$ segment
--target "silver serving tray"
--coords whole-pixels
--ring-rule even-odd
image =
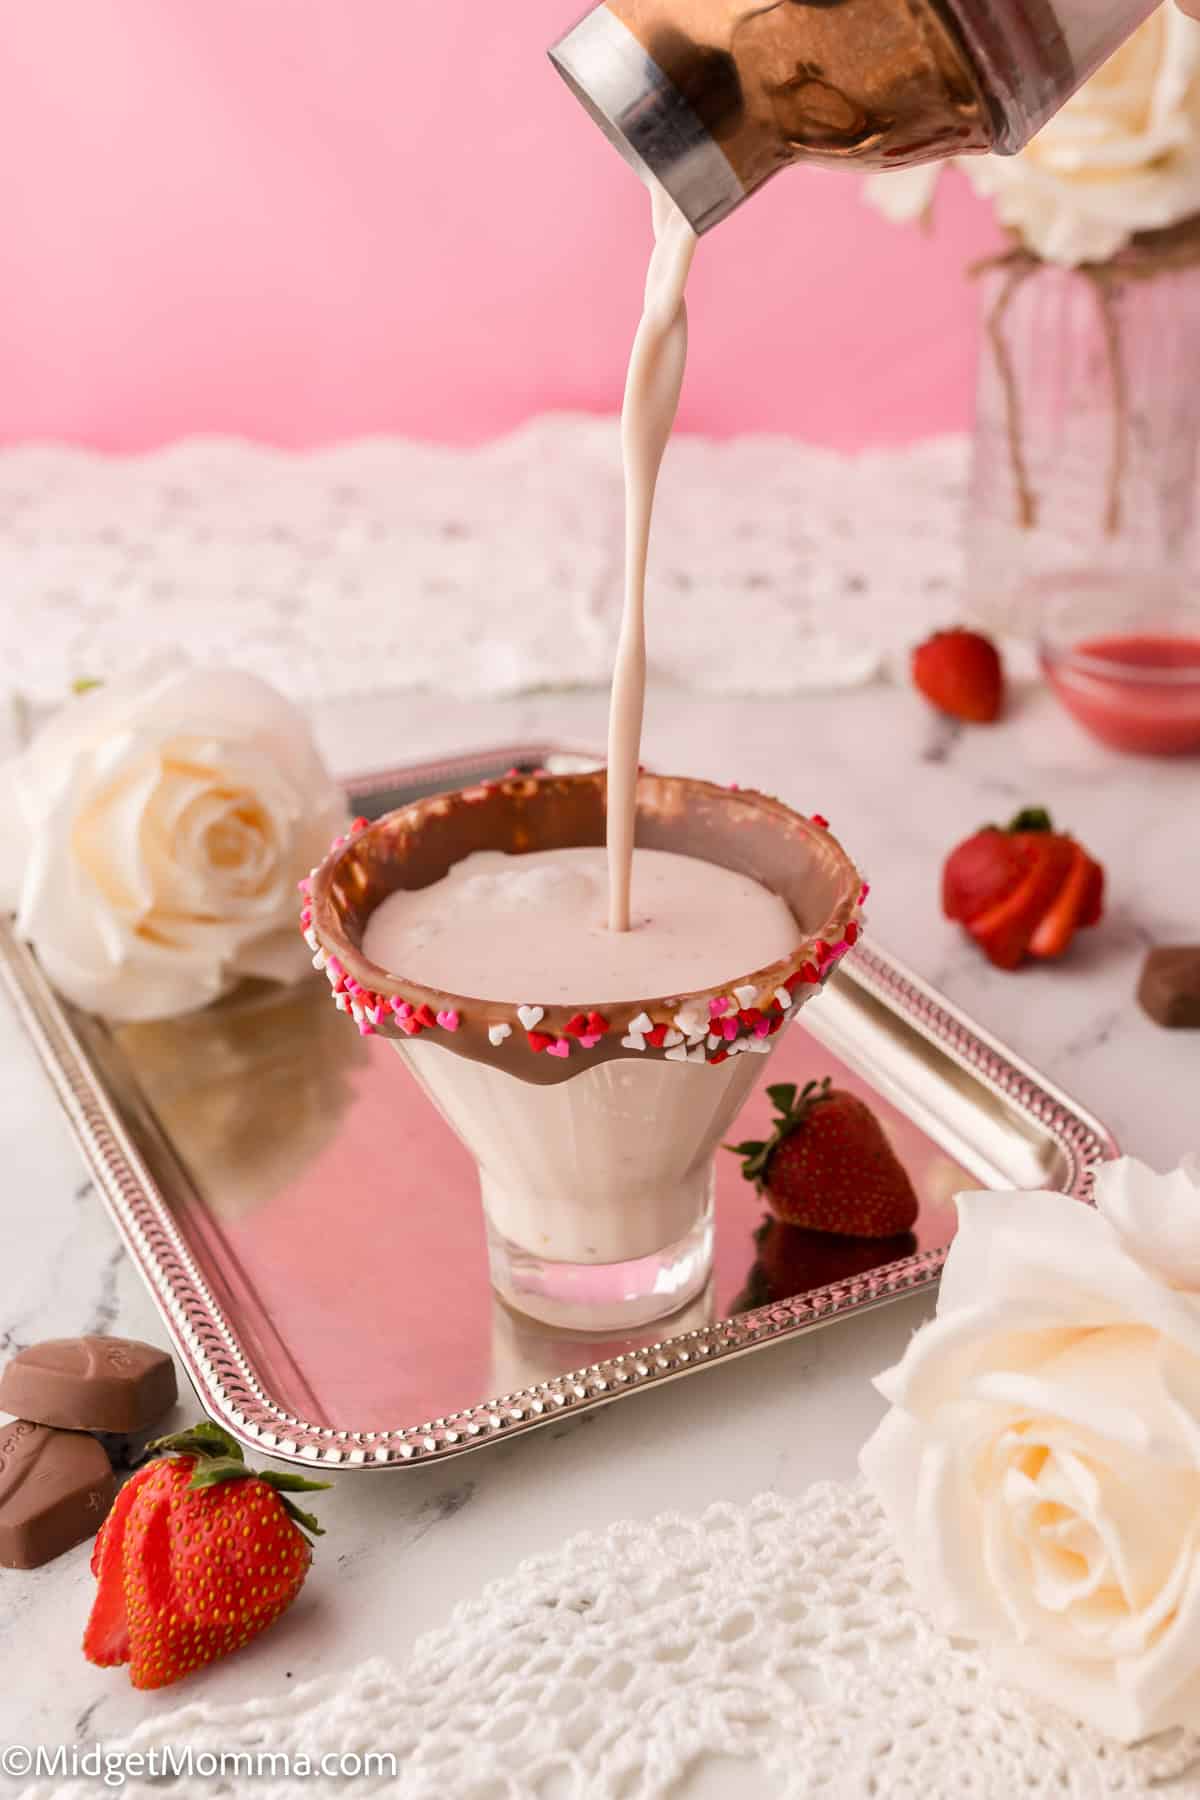
[[[381,1040],[361,1040],[331,1006],[322,977],[288,991],[252,985],[204,1012],[156,1024],[109,1026],[72,1008],[53,993],[33,954],[0,923],[0,973],[40,1054],[119,1232],[148,1285],[202,1405],[242,1440],[289,1462],[373,1469],[402,1467],[462,1453],[864,1311],[936,1283],[954,1228],[953,1196],[964,1187],[1049,1188],[1087,1199],[1095,1165],[1117,1151],[1104,1127],[876,946],[859,945],[779,1048],[771,1068],[776,1081],[829,1073],[870,1100],[912,1176],[922,1204],[913,1234],[875,1246],[773,1228],[762,1240],[763,1208],[731,1157],[720,1158],[715,1273],[709,1292],[683,1315],[635,1335],[602,1341],[551,1331],[518,1318],[492,1298],[472,1163]],[[554,746],[525,744],[361,777],[349,783],[355,810],[370,814],[520,766],[589,767],[592,760]],[[762,1093],[749,1103],[736,1135],[752,1135],[766,1120]]]

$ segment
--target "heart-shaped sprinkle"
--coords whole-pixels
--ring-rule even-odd
[[[369,1006],[365,1008],[365,1014],[368,1021],[375,1027],[379,1024],[382,1014],[382,1008],[378,1006]]]
[[[705,1063],[707,1060],[703,1045],[688,1050],[687,1055],[687,1059],[689,1063]]]
[[[782,987],[775,991],[774,998],[777,1004],[785,1010],[791,1007],[793,1003],[793,996],[786,988]]]
[[[710,999],[709,1004],[709,1016],[716,1019],[729,1012],[732,1004],[729,998],[723,995]]]
[[[740,1047],[755,1053],[764,1054],[768,1052],[770,1047],[765,1037],[755,1037],[745,1040]]]
[[[753,1028],[753,1033],[755,1038],[762,1039],[769,1035],[771,1028],[771,1021],[765,1018],[760,1018],[755,1024]]]
[[[734,999],[741,1010],[753,1006],[757,997],[757,988],[751,984],[744,984],[732,990]]]
[[[727,1018],[721,1021],[721,1031],[726,1041],[732,1042],[738,1037],[738,1024],[735,1018]]]
[[[662,1041],[664,1045],[669,1048],[675,1047],[683,1043],[683,1034],[674,1028],[666,1031],[665,1035]]]
[[[312,965],[315,970],[323,970],[326,965],[326,959],[324,951],[318,947],[312,957]]]
[[[656,1048],[662,1047],[665,1041],[668,1029],[666,1023],[658,1023],[645,1033],[648,1044]]]
[[[580,1036],[579,1041],[582,1048],[589,1050],[597,1045],[601,1040],[600,1036],[588,1033]]]
[[[344,979],[345,973],[344,967],[335,956],[329,955],[327,958],[327,969],[330,975],[335,979]]]
[[[823,815],[815,814],[810,816],[812,823],[822,829],[829,830],[829,822]]]
[[[548,1050],[555,1041],[553,1037],[547,1034],[536,1031],[530,1031],[528,1035],[528,1042],[531,1049],[535,1052],[543,1052]]]
[[[389,1003],[394,1015],[399,1019],[405,1019],[411,1017],[413,1010],[411,1004],[397,997],[393,997]]]
[[[512,1028],[506,1023],[500,1023],[489,1026],[488,1035],[490,1041],[493,1046],[498,1046],[510,1036]]]
[[[722,1037],[718,1034],[710,1033],[706,1037],[706,1045],[709,1050],[715,1050],[723,1041]]]
[[[642,1034],[632,1032],[628,1035],[622,1038],[621,1043],[624,1048],[641,1052],[646,1049],[646,1041]]]
[[[848,947],[853,947],[857,941],[859,934],[859,929],[856,923],[850,922],[845,929],[844,940]]]
[[[684,1045],[681,1043],[666,1050],[666,1060],[670,1060],[680,1062],[686,1061],[689,1053]]]
[[[349,1010],[350,1004],[347,994],[339,992],[334,995],[334,1003],[336,1008],[341,1012],[345,1012]]]
[[[756,1026],[763,1016],[761,1010],[752,1006],[741,1010],[738,1014],[738,1024],[748,1030]]]
[[[646,1012],[642,1011],[630,1021],[629,1030],[632,1034],[648,1035],[654,1027],[654,1022]]]
[[[319,949],[319,941],[314,930],[310,927],[303,931],[302,935],[311,953],[316,953]]]
[[[351,1012],[355,1023],[361,1023],[364,1016],[363,1008],[356,1001],[351,1004]]]
[[[588,1015],[587,1026],[588,1034],[598,1038],[608,1033],[611,1028],[609,1020],[603,1015],[591,1010]]]
[[[561,1037],[556,1041],[548,1044],[546,1053],[553,1056],[564,1058],[568,1056],[571,1048],[570,1042],[566,1037]]]
[[[423,1003],[417,1010],[414,1016],[418,1024],[427,1029],[434,1027],[437,1022],[434,1012],[427,1003]]]
[[[527,1005],[518,1007],[517,1014],[521,1024],[528,1032],[532,1032],[544,1017],[544,1009],[539,1006],[531,1006]]]
[[[451,1032],[458,1031],[460,1020],[458,1013],[452,1009],[438,1011],[437,1018],[437,1024],[444,1029]]]
[[[710,1060],[710,1066],[718,1066],[728,1059],[728,1051],[723,1049],[714,1054]]]
[[[358,1027],[360,1035],[364,1037],[374,1034],[375,1028],[372,1024],[364,1020],[360,1022]]]
[[[573,1037],[581,1037],[587,1032],[588,1024],[586,1015],[582,1013],[576,1013],[563,1027],[564,1034]]]

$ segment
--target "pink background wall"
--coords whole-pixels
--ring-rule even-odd
[[[130,450],[196,431],[234,432],[293,446],[382,430],[467,441],[495,433],[546,407],[615,408],[635,314],[648,234],[642,190],[546,65],[543,48],[583,10],[576,0],[86,0],[43,0],[6,9],[0,57],[0,439],[59,438]],[[895,440],[962,424],[968,414],[975,317],[963,263],[995,241],[989,217],[957,177],[944,188],[935,237],[890,227],[859,203],[855,179],[791,171],[703,244],[693,284],[693,360],[682,413],[685,427],[717,433],[772,428],[836,444]]]

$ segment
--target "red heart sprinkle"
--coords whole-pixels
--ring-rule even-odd
[[[534,1052],[543,1052],[557,1040],[551,1035],[536,1031],[530,1031],[527,1035],[527,1040],[530,1047]]]
[[[709,1058],[710,1066],[715,1066],[728,1060],[728,1052],[724,1050],[720,1050]]]
[[[856,923],[852,922],[845,927],[844,939],[845,943],[852,947],[857,941],[859,934],[859,929]]]
[[[568,1036],[579,1037],[587,1033],[588,1029],[588,1020],[586,1015],[582,1013],[576,1013],[563,1027],[563,1033]]]
[[[610,1022],[602,1015],[595,1011],[588,1013],[587,1024],[588,1035],[602,1036],[610,1030]]]
[[[761,1010],[755,1007],[751,1007],[740,1010],[737,1016],[741,1025],[747,1029],[751,1029],[761,1021],[763,1014]]]
[[[646,1035],[647,1044],[657,1047],[661,1047],[667,1034],[668,1026],[664,1023],[658,1023]]]
[[[436,1023],[435,1015],[427,1003],[423,1003],[417,1010],[414,1016],[418,1024],[425,1028],[433,1028]]]

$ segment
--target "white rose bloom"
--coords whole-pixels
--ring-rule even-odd
[[[154,1019],[203,1006],[246,975],[293,981],[309,960],[297,928],[297,882],[325,852],[346,816],[345,799],[321,763],[306,722],[291,704],[260,679],[236,671],[199,669],[168,658],[71,700],[57,712],[29,749],[0,771],[0,902],[16,910],[18,933],[33,944],[48,976],[72,1002],[115,1019]]]
[[[1097,1177],[1097,1211],[1054,1193],[973,1194],[960,1197],[960,1228],[946,1264],[935,1321],[917,1333],[901,1363],[877,1383],[893,1408],[863,1452],[862,1469],[886,1511],[916,1593],[943,1631],[986,1644],[999,1677],[1029,1690],[1127,1743],[1172,1726],[1200,1724],[1200,1158],[1164,1178],[1128,1158],[1104,1167]]]
[[[998,217],[1040,258],[1067,266],[1107,260],[1123,248],[1135,233],[1171,226],[1200,211],[1200,25],[1170,5],[1154,14],[1016,157],[963,158],[960,162],[976,189],[994,201]],[[865,186],[869,198],[894,220],[913,219],[929,207],[936,175],[921,169],[874,176]]]

